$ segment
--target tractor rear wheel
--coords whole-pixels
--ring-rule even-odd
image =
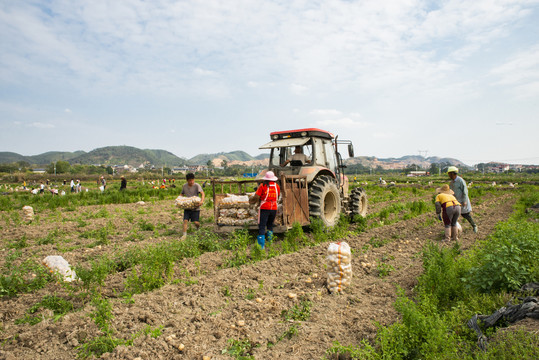
[[[323,175],[318,177],[311,183],[309,193],[309,208],[310,216],[321,219],[327,227],[332,227],[336,225],[341,212],[341,205],[340,192],[334,179],[325,175]]]
[[[367,213],[367,198],[366,191],[362,188],[354,188],[351,193],[350,198],[350,206],[351,216],[359,215],[365,217]]]

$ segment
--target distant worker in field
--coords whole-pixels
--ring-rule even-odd
[[[438,219],[444,223],[445,231],[444,241],[453,240],[458,240],[458,219],[461,213],[461,205],[454,195],[454,193],[446,183],[441,188],[436,189],[437,195],[435,199],[435,206]]]
[[[101,185],[103,189],[103,192],[106,188],[106,180],[103,175],[102,177],[101,175]]]
[[[303,153],[303,147],[301,146],[296,146],[293,155],[281,165],[283,167],[287,165],[293,161],[301,161],[301,165],[308,163],[310,163],[310,161],[307,156]]]
[[[189,221],[193,222],[196,228],[199,229],[200,225],[199,218],[200,220],[200,207],[203,203],[205,198],[205,194],[202,188],[199,184],[195,182],[195,175],[192,173],[188,173],[186,176],[187,183],[183,185],[182,190],[180,194],[186,197],[194,197],[200,195],[201,199],[199,206],[193,209],[184,209],[183,226],[183,234],[180,240],[185,240],[186,238],[188,225]]]
[[[121,178],[120,191],[125,190],[126,190],[127,185],[127,181],[125,177],[123,176],[121,176]]]
[[[276,182],[278,179],[272,171],[268,171],[265,175],[263,179],[264,182],[259,186],[254,196],[249,201],[254,204],[260,201],[260,205],[258,218],[259,232],[257,239],[257,241],[261,248],[264,249],[266,237],[266,227],[267,229],[267,237],[268,241],[272,241],[273,237],[273,226],[276,216],[278,207],[277,203],[280,195],[280,187]]]
[[[72,178],[70,183],[71,193],[74,193],[75,191],[75,183],[73,178]]]
[[[472,209],[470,201],[468,194],[468,189],[466,183],[462,177],[458,176],[458,168],[454,166],[450,166],[447,171],[448,175],[451,180],[450,184],[450,188],[454,191],[454,195],[461,204],[461,216],[465,219],[470,223],[473,228],[474,233],[478,233],[478,228],[471,215]]]

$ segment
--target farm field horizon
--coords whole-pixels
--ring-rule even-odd
[[[478,351],[476,334],[466,327],[466,321],[477,312],[488,315],[506,304],[524,282],[539,281],[537,268],[523,262],[539,252],[537,213],[526,211],[538,203],[539,177],[532,174],[494,175],[467,174],[474,217],[480,229],[476,235],[464,219],[459,219],[465,231],[458,242],[442,243],[443,227],[436,219],[433,200],[436,188],[450,181],[445,177],[411,178],[383,175],[388,185],[377,184],[378,176],[358,175],[352,186],[366,189],[369,205],[366,218],[352,220],[343,216],[337,226],[327,229],[315,219],[310,227],[295,227],[279,235],[262,252],[256,245],[256,235],[246,230],[223,234],[215,232],[211,185],[204,188],[207,200],[201,212],[202,229],[189,231],[186,240],[180,241],[182,213],[173,203],[184,182],[166,183],[166,189],[159,189],[159,180],[129,180],[127,192],[118,191],[119,183],[113,180],[101,194],[95,181],[83,181],[83,192],[73,195],[66,190],[65,196],[7,191],[21,186],[19,182],[3,183],[0,212],[1,285],[0,290],[0,359],[68,359],[79,358],[128,359],[336,359],[418,358],[461,358],[468,359],[505,358],[515,351],[530,359],[538,354],[537,320],[528,319],[505,330],[487,332],[491,352]],[[479,256],[488,244],[503,244],[502,237],[511,232],[524,244],[530,244],[518,265],[527,275],[506,275],[512,280],[488,289],[472,271],[486,264]],[[353,282],[340,294],[330,294],[326,287],[328,243],[346,241],[352,249]],[[62,255],[76,271],[79,281],[63,282],[40,263],[49,255]],[[448,337],[445,346],[407,326],[410,316],[425,319],[427,312],[440,314],[437,320],[424,320],[423,327],[435,326]],[[454,259],[438,264],[441,268],[459,264],[437,280],[440,289],[453,284],[444,297],[434,291],[424,298],[434,259]],[[414,353],[393,341],[404,327],[411,342],[432,344],[430,351],[417,346]],[[21,210],[24,205],[34,207],[34,221],[25,222]],[[522,346],[516,349],[504,349],[503,343]],[[460,278],[468,279],[466,283],[456,284]],[[208,179],[196,179],[201,184]]]

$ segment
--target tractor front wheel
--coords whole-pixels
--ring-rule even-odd
[[[341,205],[340,192],[334,179],[325,175],[323,175],[318,177],[311,183],[309,193],[309,208],[310,216],[321,219],[327,227],[332,227],[336,225],[341,211]]]

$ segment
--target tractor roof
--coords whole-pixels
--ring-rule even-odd
[[[270,138],[273,140],[290,138],[307,137],[319,137],[329,139],[333,139],[334,135],[327,131],[316,128],[306,128],[304,129],[291,130],[283,131],[278,131],[270,133]]]

